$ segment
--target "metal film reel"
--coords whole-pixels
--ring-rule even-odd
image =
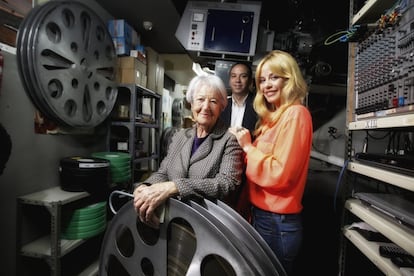
[[[286,275],[275,256],[268,256],[267,250],[261,248],[263,241],[256,241],[254,236],[245,228],[252,226],[237,221],[244,219],[235,212],[237,218],[229,219],[234,213],[227,213],[225,209],[206,199],[199,204],[193,201],[185,203],[172,198],[166,202],[164,221],[158,230],[151,228],[140,222],[134,209],[132,200],[126,203],[113,218],[105,234],[100,255],[99,275],[104,276],[144,275],[148,276],[155,275],[202,275],[206,276],[235,275]],[[270,263],[275,259],[276,263]]]
[[[114,45],[105,23],[88,7],[76,1],[51,1],[35,7],[24,19],[17,35],[17,58],[19,72],[27,95],[42,114],[62,125],[73,127],[95,127],[104,121],[113,109],[117,95],[117,90],[115,80],[116,54]]]
[[[233,209],[230,206],[219,200],[215,203],[206,199],[204,202],[205,206],[203,206],[221,222],[225,224],[235,236],[242,240],[251,252],[253,252],[255,258],[260,262],[260,266],[265,270],[265,275],[286,275],[286,273],[276,256],[264,240],[252,226],[241,216]]]

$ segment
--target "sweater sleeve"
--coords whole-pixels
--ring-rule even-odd
[[[254,142],[254,147],[247,154],[246,159],[247,161],[246,174],[249,180],[259,186],[279,192],[290,188],[290,186],[295,185],[301,173],[307,166],[309,156],[312,137],[312,122],[307,110],[300,108],[290,108],[290,110],[283,115],[278,123],[267,131]]]

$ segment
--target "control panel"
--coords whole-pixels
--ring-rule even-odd
[[[207,11],[198,10],[194,10],[191,17],[191,22],[190,24],[191,26],[189,30],[187,49],[190,50],[195,51],[199,51],[204,49],[204,41],[206,25],[207,17]]]
[[[385,114],[412,111],[414,102],[414,15],[413,17],[414,8],[412,4],[408,5],[412,0],[407,1],[400,1],[400,5],[382,15],[375,24],[371,24],[364,38],[358,41],[355,62],[355,115],[364,117],[368,114],[381,112]]]

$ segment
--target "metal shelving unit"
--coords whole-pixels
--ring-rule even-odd
[[[160,161],[160,135],[162,127],[161,124],[161,96],[153,91],[142,86],[134,84],[119,84],[118,89],[118,98],[112,116],[109,135],[109,147],[110,151],[122,151],[130,154],[132,162],[132,182],[137,181],[139,171],[144,172],[152,171],[157,169]],[[116,113],[118,108],[122,106],[128,106],[129,112],[127,117],[120,118]]]
[[[355,219],[366,223],[375,229],[389,240],[407,251],[414,256],[414,230],[406,226],[401,224],[376,210],[365,205],[360,200],[355,199],[348,195],[349,198],[345,201],[344,210],[343,227],[342,225],[343,236],[357,248],[385,275],[401,275],[400,269],[387,258],[381,256],[379,252],[379,246],[383,243],[368,240],[356,231],[351,229],[352,223]],[[382,183],[387,183],[390,187],[394,187],[405,190],[409,192],[414,192],[414,177],[404,174],[390,171],[354,161],[350,161],[347,166],[347,174],[359,177],[361,176]],[[381,126],[375,130],[400,128],[405,127],[414,127],[414,122],[410,119],[412,115],[408,114],[407,116],[401,115],[395,120],[392,128],[387,125],[391,124],[389,118],[379,118],[377,126]],[[347,254],[347,242],[342,239],[340,251],[340,275],[346,275],[346,263],[350,263],[350,258]],[[374,130],[371,126],[350,128],[350,132],[360,130]],[[354,126],[364,126],[365,124],[354,124]],[[386,125],[381,121],[386,120]],[[347,180],[352,183],[354,180]],[[352,143],[352,137],[349,143]],[[355,183],[351,185],[359,185]]]
[[[339,275],[353,275],[357,273],[367,273],[371,275],[373,270],[377,273],[388,275],[401,275],[400,268],[389,259],[380,255],[379,248],[383,243],[394,243],[414,256],[414,230],[408,226],[404,225],[375,209],[366,205],[359,200],[352,197],[353,192],[364,190],[375,192],[379,185],[382,192],[397,191],[411,196],[414,191],[414,178],[410,175],[385,169],[378,166],[372,166],[367,163],[361,163],[355,159],[355,149],[359,144],[364,144],[363,140],[368,138],[368,131],[373,138],[376,133],[378,138],[380,134],[405,131],[410,133],[414,131],[414,105],[412,104],[370,112],[363,114],[355,114],[359,95],[365,93],[375,91],[376,87],[365,90],[357,90],[355,83],[362,80],[356,71],[356,63],[358,49],[357,42],[349,43],[348,85],[347,118],[346,130],[348,138],[346,153],[348,161],[345,179],[343,216],[342,221],[342,232],[339,256]],[[368,0],[360,10],[350,16],[351,25],[373,22],[398,1],[381,0]],[[354,223],[364,223],[378,231],[386,239],[369,240],[354,229]],[[369,262],[373,264],[372,268],[367,268],[369,272],[354,271],[358,263],[367,264],[360,256],[365,256]],[[354,4],[355,0],[350,0],[351,14]],[[379,150],[385,142],[376,142]],[[368,61],[364,63],[360,62],[359,66],[367,66]],[[374,74],[374,68],[368,74]],[[369,143],[366,139],[365,147]],[[366,134],[361,136],[357,134]]]
[[[17,201],[18,219],[18,233],[17,237],[18,251],[18,258],[21,263],[21,257],[28,257],[46,261],[50,269],[50,275],[55,276],[61,275],[61,259],[68,254],[89,240],[85,239],[69,240],[61,239],[61,224],[62,210],[63,206],[80,201],[84,199],[88,199],[90,195],[86,192],[70,192],[64,191],[58,186],[18,197]],[[42,210],[46,210],[50,217],[45,220],[49,222],[49,229],[48,233],[42,233],[42,231],[34,228],[41,228],[43,225],[30,225],[24,215],[24,207],[30,207],[33,211],[35,206],[40,207],[35,211],[42,214]],[[23,233],[26,227],[30,227],[33,232],[39,232],[40,236],[28,241],[23,241]],[[97,264],[92,265],[85,270],[86,275],[97,275]],[[17,269],[23,268],[18,264]]]

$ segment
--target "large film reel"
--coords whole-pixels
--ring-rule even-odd
[[[91,128],[97,126],[105,120],[112,110],[116,100],[117,94],[115,79],[116,54],[114,44],[105,24],[96,14],[93,10],[77,1],[49,1],[32,9],[22,22],[17,35],[17,57],[19,73],[26,93],[39,111],[45,116],[63,126]]]
[[[115,215],[106,231],[101,250],[100,259],[99,276],[112,276],[141,275],[149,276],[156,275],[164,276],[201,275],[207,276],[234,275],[286,275],[278,260],[264,241],[251,226],[242,217],[223,202],[214,203],[208,200],[204,200],[199,203],[192,201],[187,203],[171,198],[166,202],[164,217],[164,221],[158,230],[153,229],[140,222],[133,208],[132,201],[127,202]]]

